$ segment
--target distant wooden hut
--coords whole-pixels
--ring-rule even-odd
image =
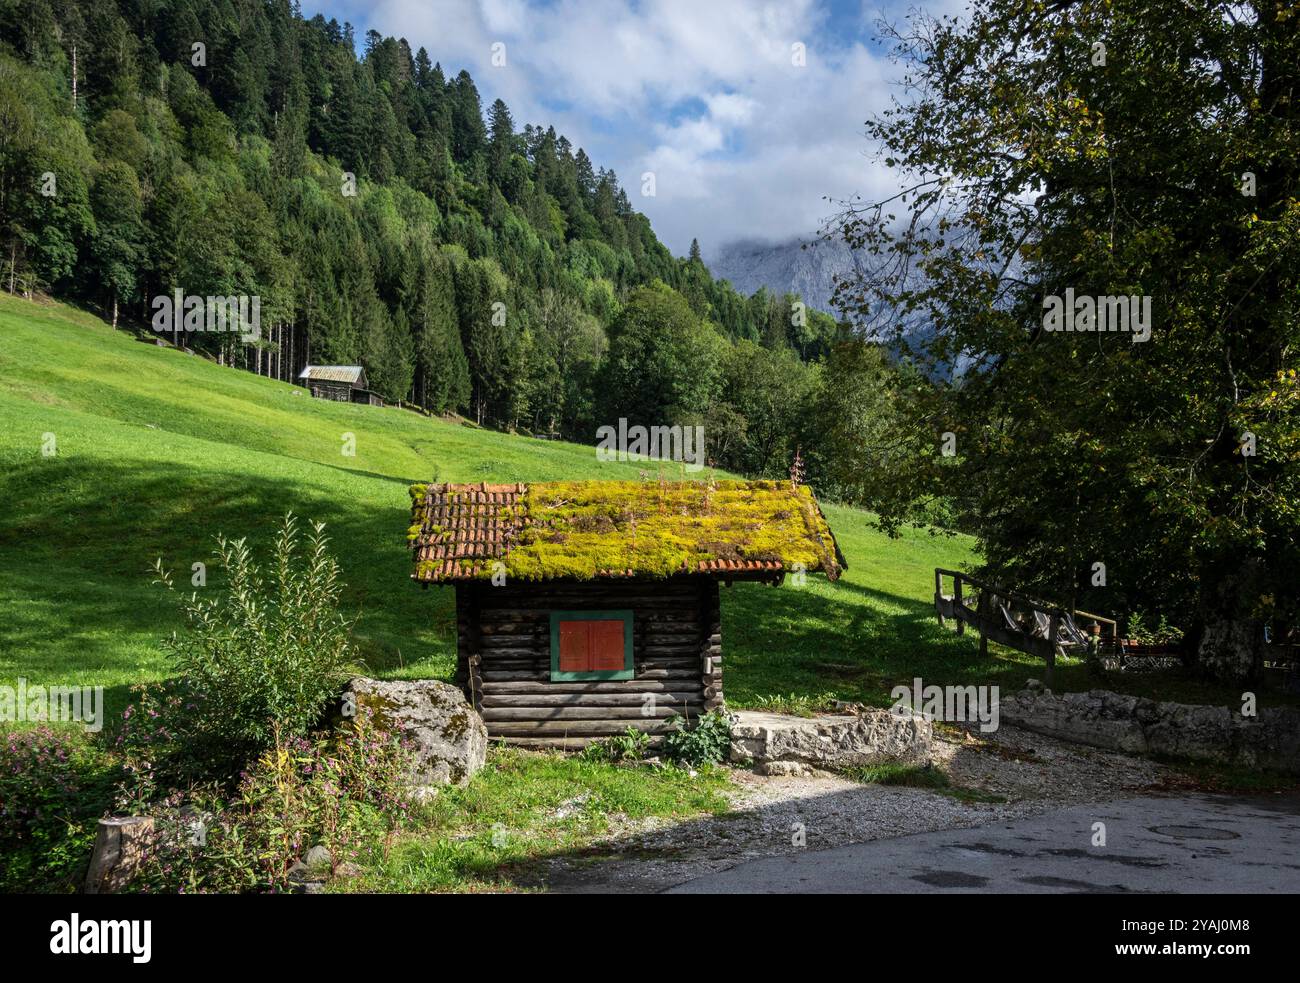
[[[484,716],[490,737],[532,745],[575,746],[634,727],[650,734],[664,733],[673,714],[693,719],[722,703],[722,644],[719,583],[746,579],[778,584],[788,572],[824,572],[834,580],[847,565],[811,490],[784,482],[719,482],[583,482],[412,486],[412,543],[417,583],[455,585],[458,641],[456,681]]]
[[[362,366],[334,365],[327,366],[307,365],[297,377],[310,390],[312,397],[344,402],[350,402],[374,405],[384,405],[381,397],[369,390],[365,372]]]

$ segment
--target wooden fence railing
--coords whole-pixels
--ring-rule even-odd
[[[937,617],[942,627],[950,617],[955,621],[957,634],[963,634],[968,624],[980,633],[980,655],[986,655],[988,639],[1045,660],[1045,682],[1050,688],[1057,655],[1075,651],[1084,652],[1093,644],[1099,652],[1114,648],[1118,642],[1116,621],[1103,616],[1047,604],[1012,590],[989,584],[962,572],[936,568],[934,598]],[[952,593],[944,591],[944,578],[952,579]],[[1085,642],[1080,640],[1080,634],[1096,637]]]

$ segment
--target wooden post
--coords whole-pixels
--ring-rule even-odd
[[[453,682],[464,691],[471,704],[475,701],[469,686],[470,682],[469,666],[472,626],[467,595],[469,588],[463,585],[458,584],[453,587],[455,599],[456,615],[457,652],[456,669]]]
[[[1047,689],[1052,689],[1058,635],[1061,618],[1059,612],[1055,611],[1050,615],[1048,638],[1049,643],[1045,676],[1045,685]]]
[[[956,633],[960,635],[964,634],[965,622],[961,615],[960,610],[963,606],[962,580],[960,575],[954,575],[954,613],[956,620]]]
[[[722,677],[722,664],[723,660],[721,630],[720,594],[717,581],[710,578],[702,582],[701,599],[703,635],[701,657],[701,682],[705,711],[721,707],[724,701]]]
[[[137,872],[156,838],[154,819],[150,817],[130,816],[126,817],[111,817],[100,820],[84,887],[86,894],[114,893],[126,887]]]
[[[988,618],[989,592],[985,587],[981,586],[979,590],[978,599],[976,605],[976,624],[980,634],[979,653],[981,658],[987,658],[988,650],[988,642],[985,630]]]
[[[941,603],[943,597],[942,590],[942,574],[940,570],[936,568],[935,573],[935,601],[936,613],[939,625],[941,628],[945,626],[945,619],[942,612]]]
[[[481,635],[481,623],[482,611],[480,595],[481,584],[475,583],[469,586],[470,596],[470,647],[467,663],[471,693],[471,702],[477,712],[482,713],[483,680],[482,675],[482,657],[483,649]]]

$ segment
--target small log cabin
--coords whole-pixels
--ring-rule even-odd
[[[834,580],[847,565],[810,489],[773,481],[643,482],[412,485],[412,524],[409,530],[417,583],[454,585],[458,642],[456,681],[483,716],[491,738],[536,746],[578,747],[632,727],[656,736],[667,731],[674,715],[691,720],[723,703],[723,657],[719,583],[747,580],[779,584],[788,572],[823,572]]]
[[[336,365],[329,366],[307,365],[297,377],[315,398],[383,406],[382,398],[369,390],[364,368],[360,366]]]

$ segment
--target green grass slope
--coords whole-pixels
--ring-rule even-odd
[[[151,565],[160,556],[184,587],[195,562],[208,561],[218,532],[265,544],[284,511],[327,522],[348,586],[344,601],[359,614],[357,637],[364,660],[377,675],[447,676],[454,659],[453,596],[448,588],[420,590],[409,579],[407,485],[419,481],[638,479],[638,464],[597,462],[593,448],[505,435],[389,409],[314,401],[303,390],[138,341],[71,307],[0,298],[0,681],[105,685],[119,707],[128,685],[167,673],[157,641],[179,626],[176,610],[151,582]],[[772,694],[834,695],[885,703],[889,686],[921,674],[928,681],[1018,681],[1034,667],[996,657],[979,666],[974,639],[938,629],[929,604],[934,565],[959,566],[970,558],[970,542],[912,531],[895,541],[869,529],[864,513],[831,506],[826,510],[851,567],[835,585],[819,575],[775,589],[746,583],[724,591],[725,676],[730,700],[745,705]],[[345,434],[355,435],[355,456],[343,455]],[[58,452],[46,456],[50,434]]]

